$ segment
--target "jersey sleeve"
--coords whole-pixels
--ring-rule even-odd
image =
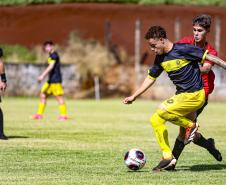
[[[184,44],[180,51],[183,55],[185,59],[187,59],[191,61],[196,61],[202,64],[203,64],[204,61],[208,52],[210,51],[206,50],[205,50],[199,47],[188,44]]]
[[[216,50],[212,48],[207,48],[209,52],[207,53],[215,56],[218,56],[218,54]],[[210,61],[205,59],[204,62],[204,63],[208,63],[212,65],[214,65],[214,63]]]
[[[160,64],[161,64],[162,60],[161,56],[157,55],[155,59],[154,64],[152,68],[148,70],[148,77],[153,80],[157,80],[156,79],[162,72],[164,70]]]
[[[3,57],[3,51],[1,47],[0,50],[0,58]]]
[[[48,64],[52,64],[56,62],[57,58],[57,55],[53,54],[49,56],[48,60]]]

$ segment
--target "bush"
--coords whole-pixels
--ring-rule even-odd
[[[36,56],[34,52],[33,52],[29,49],[23,46],[19,45],[10,45],[6,44],[8,45],[0,45],[0,46],[3,50],[5,61],[7,62],[20,63],[18,62],[28,63],[32,63],[36,60]]]

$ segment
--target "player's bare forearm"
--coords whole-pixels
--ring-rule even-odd
[[[207,54],[206,57],[206,59],[210,61],[223,68],[226,69],[226,62],[218,57],[210,54]]]
[[[136,91],[133,95],[135,98],[139,96],[144,93],[147,89],[153,85],[155,81],[151,79],[148,77],[146,77],[146,78],[143,82],[142,84]]]
[[[46,77],[53,68],[54,67],[54,63],[50,64],[48,66],[40,76],[42,77],[42,79]]]
[[[134,101],[135,101],[136,98],[142,94],[150,87],[154,84],[155,80],[153,80],[148,77],[146,77],[146,78],[143,82],[141,86],[137,89],[133,95],[124,99],[123,103],[126,104],[130,104]]]

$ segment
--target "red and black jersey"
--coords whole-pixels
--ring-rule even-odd
[[[206,96],[206,99],[208,99],[208,95],[211,94],[214,88],[214,84],[215,76],[214,72],[211,70],[210,69],[209,73],[205,74],[202,74],[202,79],[204,84],[204,88]],[[194,45],[195,44],[194,37],[192,36],[189,36],[185,37],[178,41],[177,43],[183,43],[190,44]],[[213,55],[216,56],[217,56],[217,52],[214,48],[213,46],[212,46],[207,42],[206,41],[205,48],[203,49],[208,50],[208,53]],[[214,65],[214,63],[212,63],[212,62],[208,60],[204,60],[204,63],[208,63],[212,65]]]

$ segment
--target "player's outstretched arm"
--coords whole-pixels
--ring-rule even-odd
[[[131,104],[134,100],[135,102],[136,98],[142,94],[150,87],[154,84],[155,80],[153,80],[148,77],[146,77],[146,78],[142,84],[135,92],[132,96],[126,97],[123,101],[124,104]]]
[[[206,59],[210,61],[223,68],[226,69],[226,62],[218,57],[210,54],[207,54],[206,57]]]

